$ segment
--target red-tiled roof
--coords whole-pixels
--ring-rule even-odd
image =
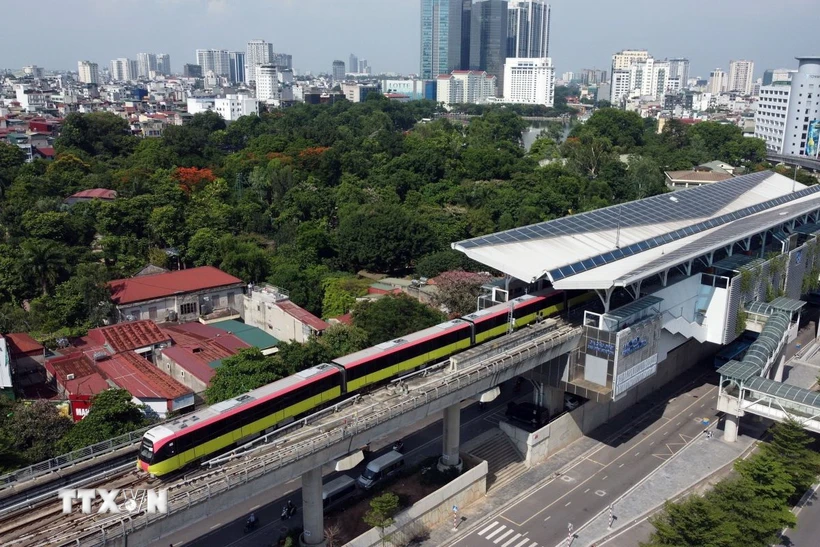
[[[196,268],[134,278],[116,280],[108,283],[112,291],[112,299],[116,304],[121,305],[144,301],[189,292],[243,283],[239,279],[211,266],[204,266]]]
[[[204,383],[209,384],[216,370],[212,368],[197,355],[193,353],[187,348],[180,346],[173,346],[162,351],[165,357],[173,361]]]
[[[37,151],[41,153],[47,157],[55,157],[56,153],[54,148],[52,147],[35,147]]]
[[[77,352],[67,355],[48,359],[45,364],[46,370],[55,377],[58,384],[62,385],[69,394],[90,396],[109,389],[109,385],[103,376],[98,373],[91,359],[81,352]],[[75,375],[72,379],[68,379],[69,374]]]
[[[290,316],[318,331],[323,331],[330,326],[324,321],[290,301],[282,301],[275,304],[277,306]]]
[[[339,323],[352,326],[353,325],[352,314],[353,313],[347,313],[336,317],[335,318]]]
[[[70,196],[71,198],[82,199],[97,199],[112,200],[117,197],[117,192],[113,190],[101,188],[94,188],[96,189],[91,189],[80,191]]]
[[[12,355],[35,353],[43,354],[44,347],[35,340],[27,333],[10,333],[5,335],[9,345]]]
[[[133,321],[90,330],[87,337],[96,344],[109,346],[114,353],[118,353],[170,341],[170,337],[165,333],[151,320]]]
[[[119,387],[126,390],[137,398],[146,398],[172,400],[185,395],[193,392],[172,378],[166,375],[148,361],[131,352],[125,352],[97,363],[98,368]]]

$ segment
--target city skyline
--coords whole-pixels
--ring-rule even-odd
[[[419,69],[420,1],[357,0],[355,11],[346,3],[317,0],[251,0],[235,4],[222,0],[150,0],[151,8],[128,14],[130,26],[167,29],[159,33],[122,33],[124,1],[113,0],[101,6],[86,0],[78,0],[68,12],[57,0],[44,0],[41,6],[46,13],[60,8],[61,16],[39,22],[43,38],[35,41],[29,40],[23,25],[12,25],[5,30],[10,41],[27,43],[27,47],[3,52],[0,67],[14,69],[33,64],[52,70],[76,70],[78,60],[89,60],[105,67],[112,58],[135,58],[138,52],[157,51],[170,53],[177,73],[185,63],[193,63],[195,49],[220,49],[244,51],[248,41],[258,38],[272,42],[275,50],[293,54],[298,71],[327,72],[333,59],[346,59],[352,51],[368,59],[375,72],[417,73]],[[657,58],[682,56],[691,59],[691,76],[705,77],[717,66],[727,71],[731,59],[754,59],[757,79],[765,69],[794,65],[794,56],[810,54],[804,40],[813,33],[811,17],[791,16],[790,31],[776,41],[748,41],[749,29],[762,22],[753,3],[732,0],[714,5],[701,0],[688,9],[698,27],[689,29],[681,25],[681,14],[652,9],[657,5],[646,0],[633,0],[617,4],[596,0],[584,8],[583,18],[565,2],[552,2],[553,35],[550,40],[550,53],[559,72],[591,68],[608,68],[612,53],[627,48],[650,49]],[[765,21],[785,22],[788,14],[798,14],[813,7],[810,0],[784,0],[785,5]],[[24,21],[28,14],[22,3],[8,5],[4,13],[13,21]],[[173,31],[156,25],[157,19],[181,22]],[[368,32],[345,32],[345,28],[362,28],[362,14],[367,14]],[[709,17],[697,17],[697,6],[709,10]],[[635,23],[628,34],[623,34],[623,25],[633,19]],[[693,33],[715,39],[692,40]],[[288,20],[288,24],[274,25],[270,22]]]

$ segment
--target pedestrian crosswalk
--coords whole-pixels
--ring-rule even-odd
[[[538,543],[524,536],[527,534],[518,533],[514,528],[499,523],[499,521],[495,521],[477,532],[477,535],[483,538],[489,542],[500,547],[538,547]]]

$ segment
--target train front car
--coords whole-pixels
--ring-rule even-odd
[[[469,323],[460,319],[455,319],[378,345],[334,360],[334,363],[345,369],[347,392],[354,392],[363,388],[383,382],[394,377],[442,360],[457,352],[467,348],[471,345],[471,327]]]
[[[342,392],[342,372],[334,366],[323,364],[297,373],[246,393],[185,415],[151,429],[144,436],[140,451],[138,467],[152,475],[159,477],[193,465],[231,449],[237,445],[274,431],[279,427],[316,410],[338,399]]]
[[[163,453],[168,449],[162,450],[174,436],[174,432],[170,429],[162,425],[152,428],[143,435],[138,455],[137,467],[142,470],[152,475],[157,476],[157,472],[161,467],[160,462],[163,458]]]

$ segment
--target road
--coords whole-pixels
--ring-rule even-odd
[[[787,529],[782,535],[778,545],[784,547],[813,547],[818,545],[818,539],[820,536],[820,503],[818,503],[818,486],[815,486],[813,490],[807,495],[800,507],[795,510],[798,519],[798,523],[796,529]]]
[[[718,388],[711,384],[701,384],[686,391],[659,409],[650,409],[640,417],[631,431],[618,433],[578,460],[562,474],[504,510],[501,514],[475,527],[473,532],[458,540],[455,544],[472,547],[551,547],[561,544],[565,545],[568,537],[568,525],[572,524],[576,530],[609,506],[612,502],[643,480],[655,469],[704,431],[704,418],[713,422],[717,415],[716,404]],[[613,510],[617,519],[617,504]]]
[[[191,547],[253,547],[274,545],[281,535],[287,533],[288,528],[301,527],[301,509],[300,478],[289,482],[255,496],[239,506],[227,509],[219,514],[211,516],[206,522],[201,522],[157,541],[152,545],[165,547],[169,545]],[[488,427],[495,427],[509,400],[529,399],[531,386],[526,381],[519,392],[515,392],[511,382],[506,382],[498,398],[481,411],[476,403],[462,408],[461,442],[465,442],[486,431]],[[432,456],[441,455],[442,420],[437,416],[436,421],[411,433],[405,433],[403,440],[408,463],[413,464]],[[385,445],[373,444],[374,454],[354,469],[343,473],[355,478],[362,472],[367,461],[391,449],[392,440],[385,440]],[[298,508],[297,515],[283,523],[280,519],[281,509],[289,498]],[[243,534],[247,514],[254,512],[262,525],[251,533]],[[328,472],[323,479],[325,483],[342,473]]]

